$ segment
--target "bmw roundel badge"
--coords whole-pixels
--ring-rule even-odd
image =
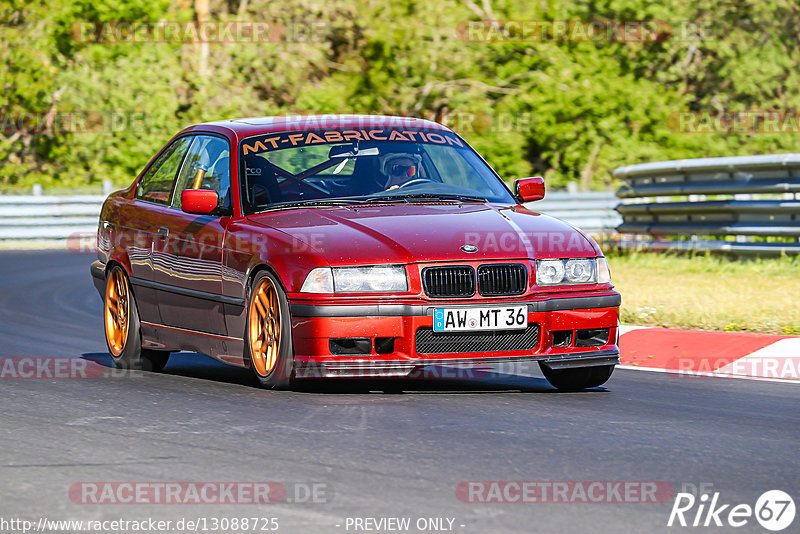
[[[462,246],[461,245],[460,249],[465,252],[468,253],[474,253],[478,251],[478,247],[473,245],[466,244]]]

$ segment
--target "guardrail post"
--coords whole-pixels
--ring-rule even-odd
[[[37,183],[38,184],[33,184],[32,189],[32,194],[35,196],[41,196],[43,193],[43,189],[42,185]]]
[[[103,195],[107,196],[112,192],[114,188],[113,183],[112,181],[108,179],[104,179],[102,183],[102,187]]]

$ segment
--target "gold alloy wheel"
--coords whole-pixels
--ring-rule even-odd
[[[265,377],[271,372],[277,363],[281,339],[281,316],[279,296],[270,278],[264,277],[259,282],[253,292],[249,312],[249,335],[250,355],[255,370],[260,376]]]
[[[120,356],[125,348],[129,325],[129,315],[130,305],[127,284],[124,275],[120,269],[114,269],[110,274],[107,281],[105,301],[105,331],[108,345],[111,352],[114,356]]]

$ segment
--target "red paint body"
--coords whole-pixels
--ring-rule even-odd
[[[370,370],[365,375],[381,374],[379,363],[519,359],[555,361],[573,356],[590,360],[595,353],[616,359],[619,296],[610,283],[539,288],[535,279],[535,260],[544,258],[597,257],[603,254],[593,240],[567,224],[519,205],[484,203],[427,203],[299,208],[244,216],[240,198],[238,148],[240,140],[251,135],[320,128],[364,128],[365,116],[258,119],[250,122],[226,121],[190,126],[176,136],[207,132],[224,137],[230,144],[232,216],[199,215],[133,198],[137,183],[108,197],[101,212],[98,236],[98,260],[93,267],[96,285],[102,286],[100,275],[113,264],[121,264],[131,278],[142,325],[143,346],[171,351],[193,350],[235,365],[250,366],[244,352],[246,287],[256,271],[267,267],[279,277],[293,309],[340,306],[373,306],[406,305],[423,311],[408,315],[359,314],[347,316],[292,315],[296,369],[308,363],[365,364]],[[439,306],[529,304],[528,322],[540,325],[536,350],[418,355],[414,347],[417,328],[432,326],[432,309]],[[495,262],[526,264],[529,279],[526,293],[512,297],[430,298],[423,289],[421,273],[426,266],[451,264],[476,266]],[[408,290],[400,294],[311,294],[299,292],[306,277],[314,267],[403,264],[408,278]],[[392,353],[353,356],[333,355],[329,347],[330,338],[396,338]],[[599,346],[554,348],[551,331],[609,328],[608,342]],[[445,126],[419,119],[369,117],[370,125],[402,126],[450,132]],[[183,198],[195,212],[205,212],[209,198]],[[532,194],[544,184],[524,182],[520,197]],[[556,301],[566,303],[548,311],[536,311],[535,306]],[[468,254],[459,248],[466,243],[477,244],[478,252]],[[613,303],[594,307],[593,302]],[[322,376],[339,376],[328,371]]]

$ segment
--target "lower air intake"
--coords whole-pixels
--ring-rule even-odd
[[[416,350],[418,354],[466,353],[483,352],[497,352],[527,350],[532,351],[537,346],[539,327],[534,323],[524,330],[513,330],[482,332],[435,332],[430,328],[421,328],[416,331]]]

